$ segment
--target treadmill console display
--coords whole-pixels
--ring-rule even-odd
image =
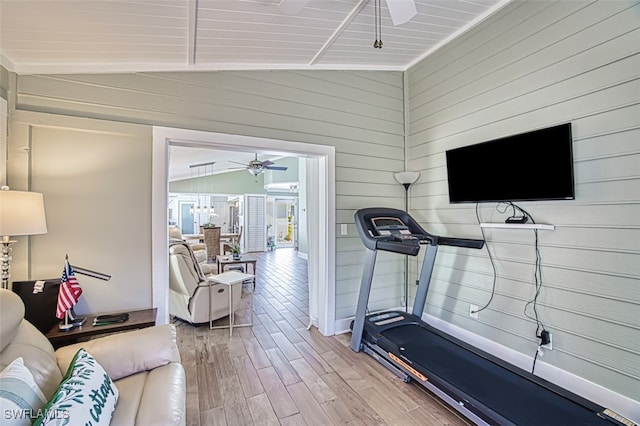
[[[377,217],[370,219],[378,235],[383,236],[390,236],[396,234],[406,235],[410,235],[411,233],[407,225],[398,218],[392,217]]]

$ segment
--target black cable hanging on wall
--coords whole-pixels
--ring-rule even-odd
[[[538,310],[538,301],[543,284],[542,279],[542,264],[539,239],[538,230],[534,229],[535,240],[534,244],[535,250],[534,282],[535,286],[535,292],[533,298],[526,303],[523,312],[526,318],[533,320],[536,324],[535,336],[541,340],[534,356],[531,373],[534,374],[537,359],[541,352],[542,345],[550,343],[550,334],[546,329],[540,317]],[[518,223],[525,223],[530,219],[534,224],[536,223],[532,215],[521,207],[511,202],[506,202],[507,207],[502,210],[500,208],[501,203],[496,204],[496,210],[501,213],[505,213],[510,206],[513,212],[509,219],[518,219]],[[494,297],[496,290],[497,271],[494,260],[486,240],[483,228],[481,228],[482,234],[493,271],[493,281],[491,294],[488,302],[482,307],[471,312],[472,313],[477,313],[487,308],[491,303]],[[479,203],[476,203],[475,211],[478,224],[480,224]],[[532,310],[533,314],[529,313],[528,310]],[[519,211],[521,216],[517,216]]]
[[[381,31],[381,17],[380,0],[374,0],[374,19],[375,39],[373,47],[381,49],[383,46]]]

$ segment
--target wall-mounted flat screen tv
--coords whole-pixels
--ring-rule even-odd
[[[575,199],[573,163],[571,122],[551,127],[453,149],[446,151],[446,158],[450,203],[555,200]]]

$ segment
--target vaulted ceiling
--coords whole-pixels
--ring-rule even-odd
[[[375,49],[375,0],[286,0],[290,2],[301,1],[302,9],[290,15],[278,6],[281,0],[0,0],[0,64],[9,70],[22,74],[86,73],[267,69],[323,69],[404,70],[501,8],[511,0],[380,0],[380,16],[382,49]],[[189,165],[216,161],[206,173],[220,173],[250,161],[256,153],[172,147],[170,180],[194,177],[196,172]],[[386,1],[415,2],[417,13],[406,23],[394,27]],[[261,152],[260,160],[274,158]]]
[[[404,70],[499,9],[510,0],[415,0],[417,15],[405,24],[393,26],[385,0],[381,2],[381,33],[384,44],[382,49],[374,49],[375,31],[374,0],[309,0],[300,11],[291,16],[278,7],[280,0],[0,0],[0,65],[19,74],[48,73],[118,72],[244,69],[353,69]],[[400,2],[412,0],[386,0]]]

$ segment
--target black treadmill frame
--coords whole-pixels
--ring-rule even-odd
[[[439,244],[478,248],[482,248],[484,241],[463,239],[443,238],[428,233],[404,211],[385,208],[370,208],[358,210],[355,215],[356,226],[367,251],[355,317],[351,324],[352,334],[350,346],[355,352],[363,351],[372,356],[405,381],[415,381],[434,393],[467,418],[477,424],[490,424],[513,425],[513,422],[432,372],[426,366],[414,366],[412,361],[407,358],[403,360],[417,372],[427,377],[426,381],[392,358],[389,354],[394,352],[390,346],[396,346],[393,342],[387,341],[381,334],[386,330],[412,322],[441,337],[517,375],[582,406],[594,413],[594,422],[598,418],[608,420],[615,424],[623,424],[605,414],[604,408],[580,396],[513,365],[480,349],[431,326],[421,319],[425,304],[432,273]],[[401,242],[385,237],[376,236],[367,222],[370,218],[379,216],[394,216],[401,217],[415,233],[420,244],[427,244],[414,305],[411,314],[399,311],[387,311],[388,314],[395,313],[410,319],[402,323],[392,323],[386,326],[376,327],[369,325],[369,318],[380,315],[380,312],[367,315],[368,301],[372,284],[377,252],[379,250],[395,252],[415,256],[419,253],[419,249],[413,250]],[[396,356],[401,359],[402,355],[396,350]]]

